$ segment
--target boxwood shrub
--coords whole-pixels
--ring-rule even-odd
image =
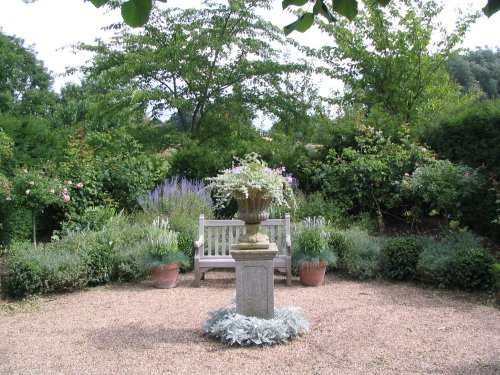
[[[494,259],[490,253],[483,248],[467,248],[459,249],[456,253],[452,263],[452,270],[451,272],[453,285],[461,289],[470,290],[484,290],[489,289],[493,286],[494,280],[493,267],[494,263]]]
[[[420,241],[414,237],[402,237],[398,238],[394,238],[389,240],[386,246],[382,248],[380,256],[381,256],[381,270],[383,275],[391,279],[400,280],[410,280],[414,278],[416,274],[416,269],[420,253],[423,251],[423,247]]]

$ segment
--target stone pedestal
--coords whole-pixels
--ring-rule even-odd
[[[275,243],[270,243],[268,248],[260,249],[256,248],[243,250],[238,248],[238,246],[233,246],[230,253],[236,262],[236,312],[242,315],[270,319],[274,318],[274,273],[273,260],[279,251]]]

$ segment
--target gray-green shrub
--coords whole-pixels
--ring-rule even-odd
[[[23,296],[78,288],[86,284],[86,266],[84,260],[77,254],[69,252],[52,244],[44,245],[40,243],[35,250],[31,244],[13,244],[8,251],[6,259],[6,267],[8,274],[8,294],[12,297],[18,298]]]
[[[417,275],[424,282],[442,287],[455,287],[466,290],[483,289],[491,288],[493,284],[493,269],[494,259],[488,251],[482,247],[478,238],[468,232],[457,232],[451,234],[440,240],[429,237],[423,240],[424,249],[420,255],[417,265]]]
[[[359,279],[368,279],[376,277],[379,275],[379,257],[381,248],[385,245],[386,241],[385,237],[376,237],[372,236],[367,232],[358,228],[354,227],[344,231],[344,235],[347,245],[346,250],[342,257],[340,265],[349,275]]]
[[[424,249],[420,255],[416,266],[417,277],[422,281],[428,284],[435,285],[439,287],[445,287],[451,285],[451,268],[455,252],[454,248],[446,243],[431,237],[422,239]]]
[[[82,288],[87,285],[94,285],[111,281],[130,281],[144,278],[148,273],[143,264],[146,243],[144,217],[134,217],[128,218],[123,215],[118,215],[109,221],[102,230],[97,232],[87,231],[75,232],[68,236],[48,244],[40,244],[36,249],[30,244],[13,244],[9,249],[6,256],[6,267],[8,274],[8,295],[17,298],[32,294],[55,292],[62,290]]]

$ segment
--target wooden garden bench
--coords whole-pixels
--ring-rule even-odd
[[[194,286],[199,287],[205,273],[211,269],[216,268],[235,268],[235,261],[229,253],[231,245],[237,243],[240,234],[245,234],[245,229],[244,222],[240,220],[205,220],[204,215],[200,215],[199,220],[199,238],[194,243],[194,259],[195,279]],[[286,282],[287,286],[291,286],[291,244],[290,215],[286,214],[284,219],[270,219],[261,223],[261,231],[269,236],[269,241],[277,244],[278,250],[278,254],[274,259],[274,268],[286,273]]]

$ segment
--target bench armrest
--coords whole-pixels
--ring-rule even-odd
[[[286,243],[285,241],[286,249],[286,253],[287,255],[291,255],[291,237],[292,236],[288,235],[286,237]]]
[[[204,237],[202,236],[200,236],[198,240],[194,241],[193,246],[195,254],[195,257],[199,257],[199,253],[201,248],[202,248],[204,241]]]

